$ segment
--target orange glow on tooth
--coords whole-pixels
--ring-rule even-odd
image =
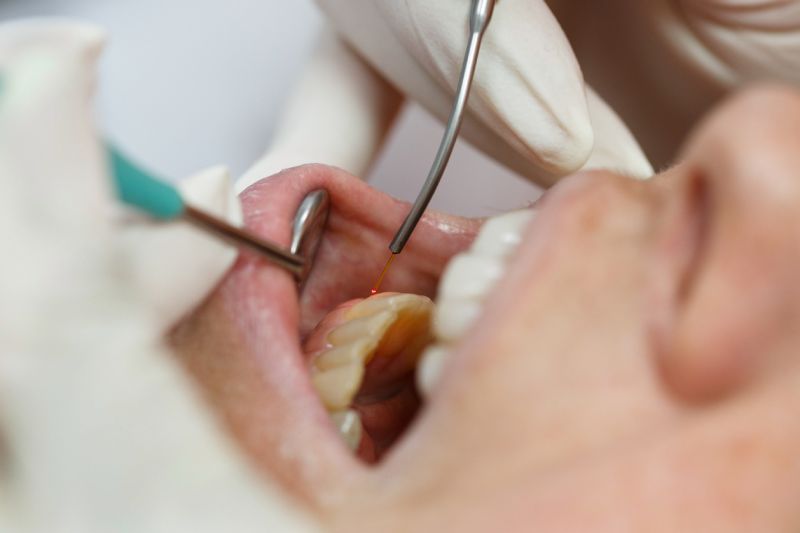
[[[391,254],[380,275],[370,292],[372,296],[373,295],[377,294],[390,267],[395,257],[395,254]]]

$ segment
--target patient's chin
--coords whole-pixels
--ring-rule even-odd
[[[172,338],[176,353],[233,436],[261,468],[309,504],[321,506],[364,472],[365,464],[378,461],[405,430],[420,404],[412,380],[414,366],[429,336],[431,298],[447,261],[470,244],[481,222],[438,214],[425,217],[401,256],[395,261],[385,280],[384,289],[393,293],[364,301],[388,256],[388,242],[409,208],[339,170],[317,165],[292,169],[258,183],[241,195],[247,224],[257,234],[285,245],[289,242],[292,217],[303,197],[311,190],[325,188],[331,195],[332,211],[311,273],[299,297],[294,280],[285,271],[245,254],[200,309],[176,328]]]

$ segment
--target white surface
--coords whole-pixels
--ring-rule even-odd
[[[184,176],[214,164],[228,164],[234,176],[241,173],[266,149],[284,101],[299,75],[323,20],[311,0],[40,0],[4,0],[0,2],[0,20],[31,16],[67,15],[93,21],[107,28],[111,39],[102,63],[98,113],[103,128],[133,155],[168,177]],[[457,214],[493,214],[522,205],[535,197],[535,189],[462,144],[457,148],[452,164],[432,206]],[[396,196],[410,200],[424,179],[439,140],[442,126],[414,106],[405,112],[374,172],[373,184]]]

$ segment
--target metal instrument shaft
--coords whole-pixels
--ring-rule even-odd
[[[196,225],[202,229],[210,232],[237,246],[246,248],[255,252],[287,270],[299,278],[303,275],[306,265],[306,259],[298,255],[289,252],[263,239],[252,233],[229,224],[221,219],[212,216],[189,205],[185,205],[183,215],[186,220]]]
[[[330,208],[330,195],[323,189],[312,191],[306,195],[296,212],[292,228],[292,243],[288,250],[256,235],[245,229],[236,227],[219,218],[187,204],[176,187],[152,174],[130,160],[114,147],[109,147],[109,166],[118,197],[126,204],[148,214],[158,220],[166,221],[180,219],[190,222],[201,229],[227,241],[236,246],[251,250],[293,274],[301,285],[309,272],[322,237]]]
[[[404,248],[428,206],[440,182],[449,161],[463,121],[464,114],[474,78],[479,54],[483,39],[494,11],[495,0],[472,0],[469,42],[463,62],[455,100],[444,134],[428,176],[412,208],[390,244],[389,249],[394,254],[399,254]]]

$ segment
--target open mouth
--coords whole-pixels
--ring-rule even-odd
[[[642,185],[583,174],[554,187],[533,210],[516,211],[486,221],[432,213],[425,216],[402,254],[392,264],[379,295],[367,298],[389,255],[388,244],[409,208],[341,171],[317,165],[291,169],[251,187],[242,196],[247,225],[255,232],[285,246],[289,242],[293,216],[306,193],[323,187],[330,193],[332,209],[324,236],[308,280],[299,296],[293,277],[281,269],[244,254],[207,302],[178,327],[173,337],[176,350],[230,430],[259,468],[308,505],[323,511],[354,504],[408,475],[409,457],[437,467],[443,480],[462,475],[464,457],[472,458],[467,486],[489,475],[498,461],[478,461],[482,454],[493,458],[511,439],[531,439],[558,426],[565,412],[588,413],[581,395],[564,395],[548,364],[565,358],[530,357],[529,339],[535,332],[553,331],[552,336],[537,334],[537,353],[574,353],[573,363],[595,350],[564,327],[550,303],[567,300],[577,323],[596,321],[605,300],[594,296],[595,305],[582,305],[586,294],[627,294],[596,328],[609,327],[633,371],[650,377],[650,364],[638,354],[648,353],[650,301],[667,301],[695,263],[672,249],[698,231],[683,184],[676,181],[676,202],[655,203]],[[494,424],[499,414],[496,400],[528,396],[535,385],[539,399],[558,398],[559,410],[519,410],[523,423]],[[629,379],[621,389],[615,381],[591,377],[598,390],[632,395],[645,380]],[[419,486],[426,495],[442,488],[417,470],[418,478],[405,485],[403,498],[413,498]],[[597,262],[590,271],[570,255],[577,245],[585,257],[601,258],[608,247],[615,249],[614,262]],[[542,461],[572,453],[557,446],[558,440],[544,439],[540,453]],[[608,436],[609,432],[591,432],[584,438],[587,447]],[[620,420],[640,419],[620,401]],[[608,202],[619,202],[618,217],[604,216]],[[447,360],[444,373],[435,370],[437,358]],[[559,246],[559,239],[574,239],[570,247]],[[453,456],[453,442],[465,449]],[[519,293],[538,295],[533,303]],[[485,401],[496,390],[495,403]],[[513,331],[527,332],[515,339]]]
[[[247,226],[259,234],[281,244],[289,243],[293,214],[307,192],[324,187],[331,194],[332,212],[310,275],[300,295],[290,274],[245,253],[205,305],[176,329],[173,339],[177,351],[238,440],[260,464],[302,495],[306,484],[313,483],[317,492],[334,471],[356,470],[381,459],[408,427],[422,404],[415,383],[415,368],[423,351],[431,341],[432,299],[447,261],[471,244],[483,221],[431,213],[424,218],[403,253],[394,262],[383,283],[382,294],[366,299],[389,254],[388,243],[409,208],[343,172],[325,166],[313,165],[288,170],[251,187],[241,195]]]

